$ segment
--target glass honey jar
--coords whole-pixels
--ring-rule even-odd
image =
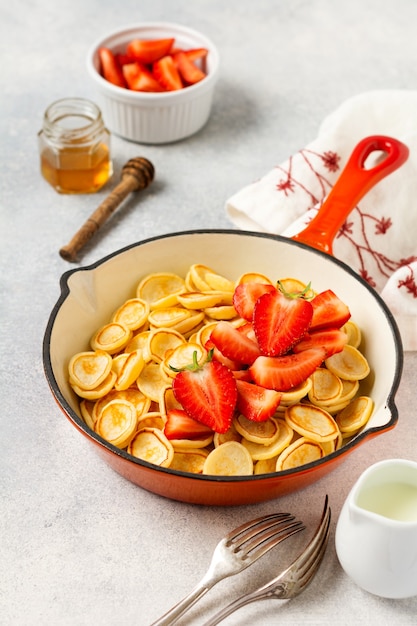
[[[64,194],[79,194],[97,192],[108,180],[112,174],[112,163],[110,153],[110,133],[105,127],[100,109],[91,101],[81,98],[65,98],[51,104],[44,113],[43,126],[38,134],[41,172],[46,181],[57,191]]]

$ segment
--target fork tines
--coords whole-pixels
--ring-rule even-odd
[[[288,513],[277,513],[263,516],[245,524],[236,529],[226,537],[226,545],[233,548],[235,553],[239,553],[241,558],[251,557],[253,559],[259,558],[273,547],[285,539],[298,532],[306,528],[301,521],[297,521],[294,516]]]

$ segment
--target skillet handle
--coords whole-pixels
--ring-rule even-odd
[[[311,221],[304,230],[292,237],[293,240],[298,241],[325,252],[331,255],[333,241],[346,218],[364,195],[378,182],[397,169],[407,160],[409,153],[408,147],[398,140],[384,136],[377,135],[367,137],[360,141],[354,149],[343,171],[317,214]],[[365,168],[366,159],[374,151],[382,151],[387,155],[378,164],[371,168]]]

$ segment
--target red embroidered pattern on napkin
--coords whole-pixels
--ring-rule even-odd
[[[398,269],[417,261],[417,255],[406,258],[393,258],[384,253],[378,240],[389,232],[393,225],[392,216],[384,216],[378,217],[365,211],[358,205],[351,213],[341,228],[336,239],[344,239],[344,244],[349,246],[349,256],[354,255],[356,265],[355,270],[373,287],[377,287],[376,272],[387,279]],[[293,157],[289,158],[286,169],[281,165],[275,168],[286,175],[276,183],[276,190],[288,197],[297,190],[306,196],[305,200],[311,209],[321,204],[333,186],[326,175],[326,171],[333,173],[339,170],[341,157],[335,152],[330,150],[320,153],[307,149],[303,149],[297,154],[297,158],[302,158],[312,174],[312,181],[319,185],[320,191],[320,197],[293,175]],[[411,267],[407,280],[398,281],[398,289],[405,288],[410,295],[417,299],[417,289],[416,278]]]

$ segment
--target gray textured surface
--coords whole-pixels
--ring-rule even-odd
[[[309,0],[242,0],[232,3],[219,0],[133,2],[62,0],[23,1],[3,4],[0,9],[1,77],[1,287],[1,418],[0,623],[6,626],[147,625],[191,589],[207,566],[215,544],[222,535],[243,520],[276,509],[291,510],[313,525],[320,513],[324,492],[329,494],[335,520],[348,491],[361,472],[375,460],[398,456],[417,460],[415,388],[417,353],[406,354],[403,379],[397,396],[400,418],[397,428],[358,450],[343,466],[316,485],[276,502],[237,508],[207,508],[168,501],[133,486],[106,467],[60,413],[46,385],[42,369],[41,343],[48,316],[59,294],[59,276],[70,267],[57,252],[109,191],[89,196],[59,196],[39,175],[36,135],[46,106],[56,99],[72,95],[95,98],[85,68],[85,55],[92,41],[113,28],[142,20],[176,21],[203,31],[217,43],[221,57],[221,75],[210,122],[197,136],[171,146],[139,146],[114,137],[113,150],[117,180],[122,164],[133,156],[144,155],[154,163],[158,175],[154,184],[136,203],[128,202],[85,252],[84,265],[141,238],[187,228],[230,227],[223,208],[227,197],[315,138],[320,121],[349,96],[372,89],[417,88],[416,42],[417,4],[412,0]],[[333,537],[319,577],[304,595],[287,605],[270,602],[247,607],[226,621],[230,624],[261,626],[276,624],[335,624],[403,625],[416,623],[417,598],[400,601],[381,600],[361,591],[346,578],[336,559]],[[182,623],[198,624],[228,598],[266,579],[282,565],[269,558],[237,578],[218,585]],[[280,552],[284,560],[307,540],[304,535]]]

